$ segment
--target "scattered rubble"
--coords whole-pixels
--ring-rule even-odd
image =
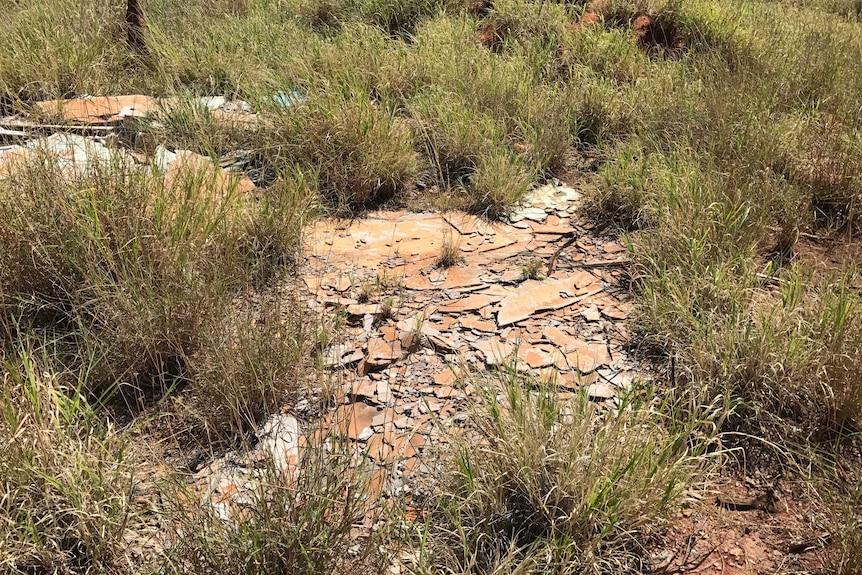
[[[51,118],[60,118],[65,121],[87,124],[114,124],[131,117],[143,117],[149,114],[157,108],[160,100],[142,95],[125,95],[123,96],[95,97],[89,96],[63,100],[55,100],[39,102],[35,104],[34,108],[45,116]]]
[[[113,128],[130,119],[146,118],[159,109],[168,109],[175,100],[161,100],[139,95],[104,97],[88,97],[40,102],[34,105],[36,112],[47,118],[58,118],[68,125],[52,125],[17,116],[3,118],[0,122],[0,137],[11,138],[17,143],[0,146],[0,179],[11,177],[28,163],[42,161],[54,163],[67,178],[79,178],[96,166],[122,166],[147,172],[152,165],[157,168],[169,186],[180,177],[191,175],[201,178],[203,190],[219,194],[229,189],[244,193],[253,190],[256,186],[245,174],[227,169],[241,162],[241,158],[234,158],[225,166],[214,163],[210,158],[185,150],[169,150],[159,145],[152,158],[144,158],[118,145],[112,132]],[[200,104],[215,113],[219,112],[234,117],[254,115],[250,104],[240,101],[230,101],[222,97],[200,98]],[[94,134],[87,132],[101,128]]]
[[[134,139],[134,135],[140,133],[140,124],[145,122],[157,127],[165,114],[184,106],[197,107],[210,114],[214,120],[237,127],[258,128],[262,123],[262,117],[249,102],[218,96],[211,96],[188,99],[174,97],[166,98],[157,98],[141,95],[124,95],[120,96],[81,96],[76,98],[38,102],[32,105],[26,115],[19,114],[0,118],[0,138],[7,140],[31,140],[49,133],[61,132],[103,137],[112,136]],[[283,107],[300,104],[305,98],[299,91],[288,93],[278,93],[271,99],[273,107]]]
[[[469,397],[477,390],[461,374],[507,364],[557,386],[561,393],[581,392],[598,402],[613,401],[619,391],[630,388],[638,372],[624,350],[629,297],[626,288],[620,285],[626,248],[594,236],[588,224],[576,218],[580,195],[574,189],[556,182],[534,190],[512,214],[509,225],[461,213],[376,212],[358,220],[320,220],[307,229],[307,260],[303,275],[309,307],[320,314],[343,314],[347,322],[339,331],[340,339],[323,350],[323,362],[341,384],[337,408],[320,421],[310,422],[301,444],[328,432],[346,436],[353,442],[357,461],[371,462],[389,477],[388,494],[408,498],[415,474],[429,473],[435,465],[423,455],[427,445],[446,441],[451,434],[464,432]],[[525,280],[521,266],[539,257],[546,261],[558,251],[558,263],[548,278]],[[239,499],[252,475],[239,473],[216,482]],[[463,260],[458,266],[439,268],[439,255],[446,245],[457,247]],[[564,237],[578,237],[567,250],[560,250]]]
[[[109,148],[97,139],[89,138],[74,134],[56,133],[44,138],[35,139],[22,145],[9,146],[0,151],[0,178],[9,177],[30,162],[37,161],[54,162],[66,177],[73,178],[83,176],[90,167],[95,165],[108,166],[115,164],[134,165],[134,158],[126,150]]]

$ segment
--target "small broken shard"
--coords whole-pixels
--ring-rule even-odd
[[[438,310],[441,312],[461,312],[477,310],[491,304],[499,302],[504,296],[480,294],[474,294],[464,298],[453,301],[444,305],[439,306]]]
[[[364,355],[361,350],[357,350],[345,344],[334,344],[326,348],[324,355],[324,366],[328,369],[343,368],[357,363],[363,359]]]
[[[536,280],[528,280],[524,282],[512,293],[504,298],[500,303],[500,308],[497,315],[497,322],[499,327],[504,327],[525,320],[538,311],[557,310],[571,305],[577,302],[578,298],[573,297],[576,290],[575,282],[579,279],[577,275],[561,279],[540,281]]]
[[[396,360],[401,358],[402,353],[401,342],[397,340],[389,342],[382,338],[373,338],[368,341],[367,345],[368,355],[366,359],[367,363],[373,367],[381,367],[389,364]]]
[[[604,382],[597,382],[587,386],[586,391],[587,394],[590,398],[603,400],[610,399],[616,396],[616,392],[613,386]]]
[[[537,369],[553,365],[555,362],[554,354],[549,350],[539,346],[523,345],[518,348],[518,358],[527,364],[530,368]]]
[[[588,321],[597,321],[600,319],[601,315],[597,307],[594,306],[589,308],[581,310],[581,314],[584,319]]]
[[[514,344],[501,341],[498,336],[493,338],[480,340],[471,344],[472,346],[484,356],[485,363],[490,366],[494,366],[504,364],[512,355],[515,349]]]
[[[54,116],[59,116],[65,121],[75,122],[85,124],[109,124],[118,122],[128,117],[144,117],[159,105],[157,100],[143,95],[124,95],[100,97],[89,96],[70,99],[45,101],[36,103],[35,107],[43,113]]]
[[[611,361],[606,345],[599,343],[593,343],[578,341],[574,349],[571,353],[565,354],[571,368],[576,370],[583,374],[592,372],[598,367],[604,365],[608,365]]]

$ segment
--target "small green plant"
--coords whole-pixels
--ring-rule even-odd
[[[392,319],[396,317],[397,311],[395,304],[395,299],[392,297],[386,297],[379,303],[379,313],[382,319]]]
[[[387,270],[382,271],[384,272],[376,274],[376,282],[379,289],[384,290],[401,290],[403,287],[403,282],[401,277],[392,274]]]
[[[380,292],[380,286],[379,277],[372,281],[367,279],[360,282],[356,292],[356,299],[358,303],[368,303],[372,298],[375,295]]]
[[[426,312],[424,309],[422,312],[417,314],[414,319],[414,322],[409,331],[401,335],[401,341],[404,348],[408,350],[413,350],[419,347],[422,340],[422,334],[423,326],[426,320]]]
[[[522,275],[525,280],[538,280],[543,278],[542,270],[543,262],[540,258],[535,258],[521,267]]]
[[[452,237],[448,235],[444,237],[439,256],[437,262],[437,266],[444,269],[459,265],[463,260],[459,246],[453,242]]]

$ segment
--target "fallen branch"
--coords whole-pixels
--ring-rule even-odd
[[[577,266],[585,268],[598,268],[609,267],[626,266],[632,264],[632,260],[625,258],[624,259],[610,260],[601,260],[588,262],[578,263]]]

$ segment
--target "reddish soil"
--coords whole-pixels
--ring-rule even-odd
[[[601,22],[601,16],[597,12],[590,10],[586,10],[579,20],[580,25],[584,26],[588,26],[595,25]]]
[[[686,48],[686,44],[675,23],[669,20],[645,15],[641,15],[634,19],[632,26],[636,36],[638,45],[641,49],[651,55],[670,55],[679,53]]]
[[[806,234],[800,234],[800,238],[794,247],[794,256],[804,268],[826,276],[840,274],[846,269],[848,262],[862,262],[862,240],[844,237],[830,238],[821,238]],[[862,286],[854,286],[861,289]]]
[[[478,33],[479,39],[482,44],[493,52],[497,54],[502,52],[507,31],[506,27],[498,27],[492,24],[488,23],[480,26]]]
[[[832,550],[823,539],[825,531],[817,526],[816,503],[808,500],[802,488],[787,482],[776,482],[772,491],[751,481],[733,480],[722,486],[717,494],[710,495],[705,504],[685,513],[668,532],[659,546],[651,554],[654,564],[654,572],[705,575],[746,575],[804,573],[819,573],[827,563]]]

